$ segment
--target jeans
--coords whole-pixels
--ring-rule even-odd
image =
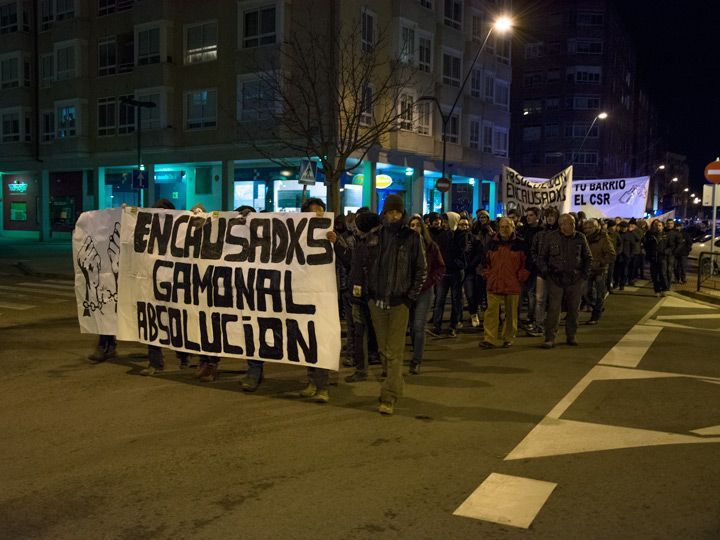
[[[329,380],[329,376],[330,370],[325,369],[321,368],[309,367],[307,371],[308,378],[310,383],[314,384],[318,390],[325,390],[328,388]]]
[[[654,261],[650,261],[650,269],[651,279],[653,283],[654,291],[658,293],[666,291],[669,289],[667,282],[667,259],[664,257],[660,257]]]
[[[644,258],[642,254],[634,255],[634,263],[635,273],[633,276],[633,281],[636,277],[639,279],[644,279]]]
[[[546,318],[547,300],[547,280],[539,276],[536,278],[535,291],[535,315],[534,317],[536,325],[543,326]]]
[[[409,317],[412,324],[411,331],[411,335],[413,347],[413,357],[410,364],[420,365],[422,361],[423,357],[425,342],[425,327],[428,313],[432,304],[433,292],[432,287],[420,293],[413,307],[411,308]]]
[[[386,309],[380,308],[371,300],[369,306],[373,324],[377,335],[379,352],[387,373],[387,376],[382,386],[380,400],[387,403],[395,403],[403,393],[404,384],[402,372],[405,343],[405,336],[409,318],[409,308],[403,304]]]
[[[351,309],[353,320],[354,335],[353,344],[353,358],[355,365],[356,371],[363,373],[367,372],[368,366],[368,353],[377,354],[377,345],[374,334],[369,308],[367,303],[352,303]]]
[[[615,280],[615,263],[609,263],[607,272],[606,273],[606,289],[609,290],[613,289],[617,284]]]
[[[470,315],[477,315],[478,309],[478,275],[473,271],[466,273],[463,282],[463,290],[468,303],[468,311]]]
[[[448,292],[451,292],[451,314],[450,327],[455,328],[462,315],[462,271],[457,271],[449,274],[445,274],[440,282],[437,286],[437,295],[435,299],[435,305],[433,319],[433,325],[438,328],[441,327],[444,311],[445,303]]]
[[[668,290],[670,289],[673,282],[673,278],[675,258],[673,255],[667,255],[665,258],[665,282]]]
[[[592,307],[592,311],[591,320],[599,320],[603,311],[606,290],[606,272],[601,273],[590,277],[587,283],[587,294],[590,306]]]
[[[683,255],[675,256],[674,270],[676,281],[681,282],[685,282],[686,278],[687,256]]]
[[[351,295],[349,291],[341,291],[342,309],[342,314],[346,323],[346,341],[344,350],[346,354],[351,355],[353,354],[354,330],[354,323],[352,313]]]
[[[574,338],[577,330],[579,310],[582,294],[584,282],[581,280],[571,285],[565,286],[561,286],[550,280],[545,281],[548,291],[548,308],[545,323],[545,341],[554,341],[557,333],[563,299],[565,299],[567,312],[565,332],[568,339]]]
[[[499,295],[490,293],[488,296],[488,307],[485,313],[484,324],[484,341],[488,342],[496,346],[502,345],[504,343],[512,343],[517,334],[518,322],[518,308],[520,295],[516,294],[512,295]],[[504,321],[501,336],[499,332],[500,305],[504,305],[505,320]]]
[[[248,365],[247,376],[259,380],[261,380],[263,376],[264,362],[255,360],[247,360]]]
[[[527,281],[523,283],[517,310],[518,312],[518,320],[520,320],[520,310],[524,300],[526,297],[528,302],[527,315],[527,320],[528,324],[534,324],[536,317],[536,298],[537,274],[531,274]]]

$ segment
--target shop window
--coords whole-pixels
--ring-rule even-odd
[[[10,201],[10,221],[20,221],[24,222],[28,220],[27,209],[27,202],[15,201]]]
[[[186,94],[186,121],[185,125],[186,129],[199,129],[212,127],[216,126],[217,116],[217,90],[201,90],[190,92]]]
[[[253,48],[261,46],[274,44],[277,40],[277,9],[275,5],[270,5],[243,11],[243,48]]]
[[[206,62],[216,60],[218,52],[218,34],[217,22],[214,21],[187,26],[185,30],[185,63],[189,64]]]

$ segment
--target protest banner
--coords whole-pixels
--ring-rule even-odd
[[[663,224],[668,220],[675,220],[676,215],[675,217],[676,211],[672,210],[665,213],[648,219],[648,225],[651,225],[653,221],[658,220],[662,222]]]
[[[620,217],[624,218],[639,217],[645,215],[649,182],[649,176],[644,177],[613,179],[579,180],[573,181],[572,190],[572,211],[582,211],[590,218],[609,218]]]
[[[122,214],[120,237],[120,272],[117,338],[165,347],[190,353],[268,361],[337,370],[340,351],[340,327],[333,245],[325,236],[333,227],[332,214],[251,214],[245,217],[233,212],[193,213],[186,211],[128,208]]]
[[[81,214],[76,223],[72,239],[72,247],[75,278],[75,287],[79,324],[82,333],[115,335],[117,326],[116,310],[117,312],[120,245],[120,230],[121,208],[85,212]]]
[[[570,166],[548,179],[525,177],[513,169],[503,166],[502,197],[506,214],[510,209],[516,209],[524,216],[528,207],[536,207],[543,209],[554,206],[560,213],[570,212],[570,190],[572,183],[573,168]]]

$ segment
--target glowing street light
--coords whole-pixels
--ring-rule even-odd
[[[572,162],[575,162],[576,155],[580,153],[587,139],[595,124],[599,120],[604,120],[608,118],[608,112],[601,112],[595,116],[582,141],[580,146],[577,151],[573,156]]]
[[[671,181],[674,182],[678,182],[678,177],[673,177]]]
[[[685,189],[682,191],[687,192],[689,191],[689,188],[685,187],[687,188],[683,188]]]

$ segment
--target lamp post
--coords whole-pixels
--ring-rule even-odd
[[[585,134],[577,151],[573,154],[573,158],[571,164],[573,164],[576,162],[576,158],[582,149],[588,137],[594,126],[598,120],[604,120],[608,118],[608,113],[605,112],[601,112],[595,116],[593,120]]]
[[[659,205],[659,176],[658,179],[653,181],[653,212],[657,212]],[[655,177],[658,171],[663,171],[667,168],[663,163],[656,168],[651,177]]]
[[[149,101],[140,101],[127,97],[123,97],[120,102],[128,106],[134,107],[136,111],[136,121],[137,143],[137,165],[139,171],[143,169],[142,157],[141,136],[142,127],[141,124],[141,112],[142,108],[156,108],[156,103]],[[144,206],[143,190],[140,190],[140,199],[139,203],[141,207]]]
[[[435,103],[442,120],[442,178],[446,178],[446,160],[447,138],[447,128],[459,100],[475,65],[480,56],[484,50],[493,32],[496,31],[502,34],[508,32],[512,27],[512,20],[506,16],[498,18],[490,28],[485,38],[473,59],[458,90],[456,97],[448,113],[444,113],[441,105],[437,97],[433,96],[422,96],[418,98],[417,102],[426,101],[431,101]]]

